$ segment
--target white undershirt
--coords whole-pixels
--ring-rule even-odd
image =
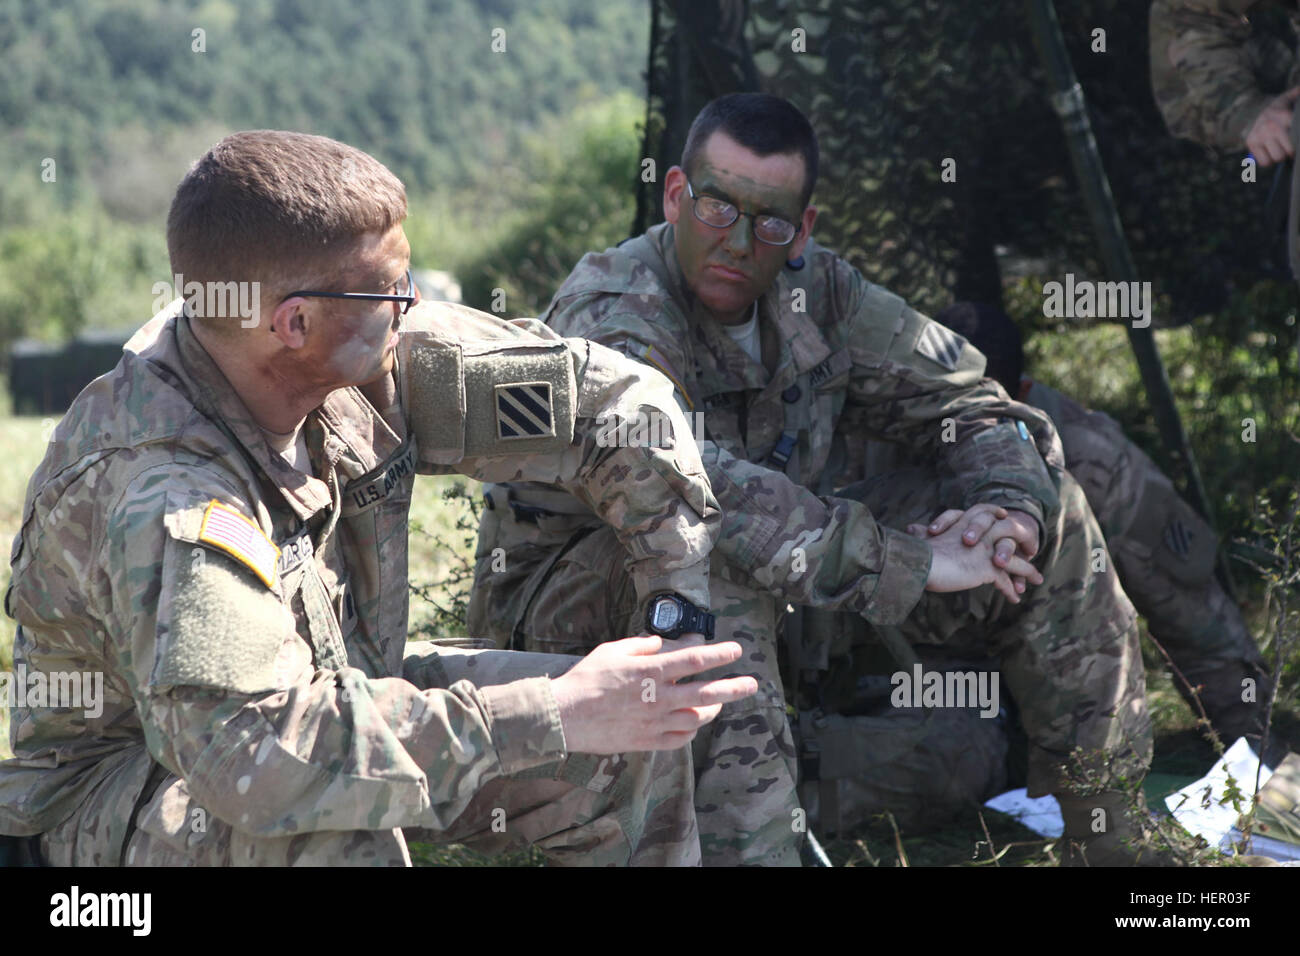
[[[263,428],[262,430],[272,448],[294,469],[309,475],[314,471],[308,450],[303,423],[299,423],[298,427],[291,433],[281,434]]]
[[[732,339],[755,363],[762,364],[761,351],[761,341],[757,310],[757,302],[755,302],[751,316],[747,322],[737,325],[728,325],[724,326],[725,331]]]

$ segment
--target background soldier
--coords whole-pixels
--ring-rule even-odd
[[[797,838],[796,760],[778,666],[777,638],[786,603],[855,612],[918,643],[997,658],[1030,728],[1030,792],[1060,796],[1071,837],[1093,837],[1092,810],[1104,805],[1113,827],[1089,857],[1120,856],[1118,837],[1135,832],[1116,792],[1100,782],[1086,798],[1070,793],[1069,755],[1078,747],[1092,768],[1140,778],[1150,756],[1150,736],[1134,613],[1110,569],[1094,574],[1088,560],[1105,545],[1080,490],[1063,470],[1058,441],[1047,417],[1013,400],[983,376],[984,358],[963,341],[809,240],[816,212],[808,203],[817,173],[817,142],[805,118],[786,101],[755,93],[715,100],[696,118],[679,166],[664,178],[666,223],[618,248],[583,258],[553,300],[545,318],[553,328],[608,344],[669,375],[684,409],[703,418],[702,459],[724,514],[710,580],[718,633],[741,642],[746,654],[734,670],[759,676],[759,696],[725,710],[695,749],[701,838],[706,863],[794,863]],[[514,485],[481,528],[472,630],[541,649],[570,651],[638,628],[640,611],[622,578],[620,546],[554,490]],[[925,473],[890,476],[830,496],[846,476],[860,474],[863,439],[867,434],[913,446],[933,464]],[[531,556],[533,566],[494,576],[486,560],[494,545]],[[942,533],[923,541],[903,529],[938,516]],[[591,610],[579,619],[565,612],[577,594]],[[523,598],[509,606],[496,597],[518,587]],[[806,755],[805,774],[816,771],[816,755]]]
[[[1084,491],[1102,529],[1125,591],[1196,694],[1226,746],[1246,734],[1257,748],[1272,682],[1238,608],[1213,576],[1216,542],[1212,530],[1180,497],[1170,481],[1111,419],[1024,375],[1021,336],[1014,322],[1000,308],[957,302],[934,317],[965,338],[988,358],[987,374],[1021,400],[1050,414],[1060,436],[1068,469]],[[855,662],[826,679],[821,712],[810,714],[800,725],[833,770],[800,790],[822,829],[840,833],[889,809],[904,827],[935,825],[1009,787],[1010,721],[982,718],[975,708],[901,714],[887,706],[889,671],[906,663],[875,653],[856,635]],[[902,446],[872,441],[867,454],[867,473],[887,472],[919,464]],[[928,671],[985,663],[947,661],[937,649],[924,649],[919,657]],[[1175,675],[1174,685],[1191,701],[1187,686]]]
[[[92,719],[55,701],[32,701],[12,713],[13,759],[0,766],[0,833],[38,838],[40,854],[52,864],[409,864],[403,827],[431,840],[464,840],[489,851],[533,841],[559,862],[697,863],[689,766],[683,744],[726,703],[755,692],[753,680],[674,683],[739,656],[735,644],[658,654],[659,638],[618,642],[583,660],[407,646],[407,518],[415,471],[558,482],[612,518],[625,545],[661,578],[707,602],[704,569],[718,510],[691,442],[668,454],[656,448],[597,449],[589,421],[610,409],[650,407],[685,429],[666,383],[606,349],[560,338],[532,320],[510,323],[447,304],[410,308],[419,296],[410,278],[403,184],[371,156],[323,137],[259,130],[222,140],[190,169],[172,203],[167,237],[173,271],[199,281],[260,282],[260,321],[168,309],[135,334],[117,368],[88,387],[62,419],[28,493],[6,607],[19,623],[14,662],[32,671],[101,671],[106,677],[102,716]]]
[[[1150,11],[1150,41],[1153,94],[1171,133],[1218,149],[1231,150],[1245,146],[1262,168],[1295,156],[1290,129],[1296,99],[1300,94],[1300,68],[1294,51],[1295,35],[1286,40],[1275,29],[1260,29],[1245,16],[1272,6],[1284,9],[1294,28],[1300,21],[1300,10],[1295,1],[1262,4],[1259,0],[1155,0]]]

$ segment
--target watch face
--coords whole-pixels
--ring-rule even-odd
[[[659,632],[672,631],[682,619],[682,611],[672,599],[660,598],[654,605],[652,611],[652,627]]]

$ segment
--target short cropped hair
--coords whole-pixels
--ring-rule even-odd
[[[819,150],[815,133],[806,117],[790,102],[774,95],[763,93],[736,93],[723,96],[707,104],[695,119],[688,133],[680,164],[688,175],[693,175],[698,158],[710,136],[719,130],[741,145],[760,156],[799,154],[804,161],[805,175],[802,205],[806,206],[811,198],[818,174]]]
[[[234,133],[217,143],[191,167],[176,190],[167,221],[168,250],[173,273],[198,282],[259,281],[271,291],[289,292],[294,282],[340,282],[334,263],[364,234],[387,231],[407,217],[406,193],[402,182],[376,159],[358,149],[325,137],[288,131],[256,130]]]
[[[987,358],[986,375],[998,381],[1013,399],[1017,396],[1024,365],[1024,356],[1021,333],[1013,320],[1001,308],[983,303],[963,301],[949,305],[934,316],[935,320],[965,338]]]

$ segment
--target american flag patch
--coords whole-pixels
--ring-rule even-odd
[[[496,403],[496,415],[498,438],[503,440],[532,438],[555,435],[550,384],[545,382],[499,384],[495,387]]]
[[[955,371],[964,346],[964,341],[938,322],[930,321],[925,326],[918,340],[915,351],[951,371]]]
[[[268,587],[275,588],[277,578],[277,567],[280,551],[258,526],[234,508],[213,499],[206,508],[198,537],[199,540],[227,552],[250,568]]]

